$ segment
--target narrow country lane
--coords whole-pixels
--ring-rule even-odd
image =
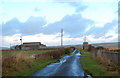
[[[38,71],[32,74],[31,76],[80,76],[84,77],[85,76],[84,73],[85,73],[83,69],[82,68],[81,64],[80,63],[80,55],[81,57],[80,50],[79,49],[75,49],[71,55],[68,55],[60,59],[59,62],[53,63]]]

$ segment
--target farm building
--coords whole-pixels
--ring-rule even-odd
[[[33,50],[42,48],[46,48],[46,45],[42,44],[40,43],[42,42],[26,42],[21,45],[18,45],[14,46],[14,49],[20,50],[18,49],[27,50]]]

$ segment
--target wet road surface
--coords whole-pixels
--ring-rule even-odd
[[[84,73],[85,73],[83,69],[82,68],[81,64],[80,63],[80,57],[83,56],[80,54],[80,50],[79,49],[75,49],[71,55],[68,55],[60,59],[58,62],[54,63],[53,63],[38,71],[31,75],[32,76],[85,76]],[[83,55],[84,56],[89,56],[87,55]]]

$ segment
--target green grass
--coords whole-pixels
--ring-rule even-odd
[[[87,57],[82,57],[80,58],[80,62],[84,70],[88,73],[92,74],[94,76],[115,76],[115,74],[111,72],[108,72],[104,66],[99,63],[100,62],[94,59],[90,56],[85,56]],[[80,49],[81,53],[81,54],[86,55],[91,55],[91,53],[87,51],[81,50]]]
[[[80,50],[81,54],[84,55],[90,55],[90,52],[82,50]]]
[[[81,57],[80,59],[80,63],[81,63],[84,70],[88,73],[90,73],[94,76],[112,76],[112,74],[108,73],[105,68],[101,66],[98,62],[94,60],[89,56],[85,57]]]
[[[28,56],[29,55],[42,53],[53,51],[54,50],[39,50],[33,51],[35,50],[31,51],[33,50],[29,51],[27,51]]]
[[[37,54],[42,53],[53,51],[54,50],[29,50],[23,51],[25,50],[19,51],[21,50],[17,50],[13,51],[2,51],[3,54],[14,53],[20,53],[21,52],[27,55]]]

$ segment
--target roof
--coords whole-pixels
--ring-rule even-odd
[[[41,42],[24,42],[23,45],[41,45]]]

